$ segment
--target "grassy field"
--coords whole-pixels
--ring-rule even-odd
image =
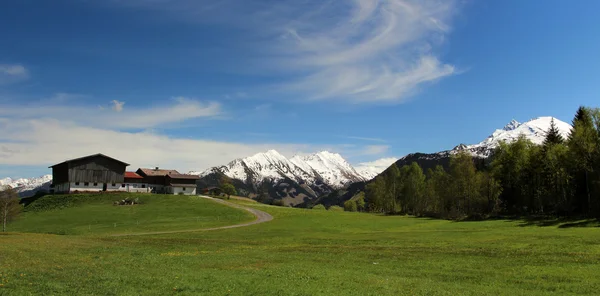
[[[124,194],[90,195],[65,195],[47,196],[33,203],[27,207],[27,211],[14,223],[10,225],[10,231],[76,235],[84,234],[88,235],[93,234],[99,235],[144,232],[192,229],[204,228],[235,224],[253,220],[254,216],[249,213],[218,204],[199,197],[164,195],[138,194],[122,193]],[[126,198],[137,198],[142,204],[130,206],[112,206],[113,201],[125,199]]]
[[[578,294],[597,295],[600,290],[600,230],[596,223],[556,221],[511,221],[455,222],[407,217],[283,208],[235,201],[271,213],[275,219],[270,222],[242,228],[204,232],[128,237],[113,237],[101,235],[58,235],[23,233],[11,233],[0,236],[0,295],[54,294],[85,295],[409,295],[565,295]]]

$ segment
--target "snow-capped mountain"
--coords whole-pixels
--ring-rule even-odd
[[[237,159],[224,166],[214,167],[201,173],[195,172],[190,172],[190,174],[197,174],[202,177],[214,172],[218,172],[222,173],[230,178],[240,180],[246,182],[252,182],[259,183],[266,179],[269,180],[277,180],[287,178],[298,182],[303,181],[310,183],[315,183],[315,175],[304,170],[276,151],[270,150],[264,153],[259,153],[249,157],[241,159]]]
[[[190,174],[197,174],[202,177],[212,173],[221,173],[230,178],[258,184],[265,180],[275,181],[286,178],[301,183],[305,183],[311,185],[318,183],[323,183],[333,188],[340,188],[357,181],[364,181],[366,178],[361,175],[339,154],[326,151],[322,151],[317,153],[305,156],[298,155],[288,159],[273,149],[263,153],[259,153],[249,157],[235,160],[224,166],[214,167],[201,173],[197,172],[190,172]]]
[[[344,187],[354,182],[365,181],[366,178],[356,171],[354,167],[351,165],[339,154],[326,151],[323,151],[307,156],[295,156],[289,160],[299,167],[307,171],[316,179],[320,177],[323,182],[324,183],[336,189]]]
[[[52,180],[52,175],[46,175],[36,178],[24,178],[14,179],[10,178],[0,179],[0,186],[9,186],[13,188],[18,192],[21,197],[25,197],[33,195],[40,190],[44,190],[48,191]]]
[[[325,151],[303,156],[297,155],[289,159],[274,150],[270,150],[245,158],[237,159],[224,166],[214,167],[203,172],[189,172],[201,176],[198,186],[214,186],[219,184],[222,174],[232,179],[236,187],[245,195],[255,195],[268,189],[269,196],[281,198],[287,204],[296,205],[329,193],[336,189],[340,189],[355,182],[370,180],[358,172],[340,154]]]
[[[481,142],[476,144],[470,145],[461,144],[450,150],[427,154],[423,153],[412,153],[398,160],[395,164],[399,167],[415,162],[419,163],[424,170],[435,167],[437,165],[448,165],[450,156],[462,151],[466,151],[475,157],[484,159],[489,157],[502,141],[511,142],[516,140],[522,135],[534,143],[539,144],[543,143],[547,132],[550,128],[552,120],[561,134],[566,139],[571,129],[571,125],[558,119],[551,117],[539,117],[523,123],[513,120],[507,124],[504,128],[496,130],[488,137]]]
[[[552,120],[562,136],[566,138],[570,132],[571,128],[571,125],[553,117],[538,117],[524,123],[520,123],[514,119],[506,125],[503,129],[499,129],[495,131],[487,138],[478,144],[455,148],[455,150],[461,150],[466,149],[476,156],[483,157],[489,157],[493,151],[502,141],[509,142],[517,140],[519,136],[523,135],[524,136],[535,144],[542,144],[545,138],[547,132],[551,126]]]

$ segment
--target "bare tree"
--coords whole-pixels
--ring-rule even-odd
[[[2,231],[5,232],[7,223],[15,218],[19,213],[21,209],[19,202],[19,197],[17,193],[14,189],[9,186],[5,186],[4,188],[0,189],[0,218],[2,221]]]

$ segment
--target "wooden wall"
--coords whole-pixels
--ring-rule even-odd
[[[64,163],[57,165],[52,168],[52,172],[53,178],[52,182],[53,184],[57,184],[68,183],[69,181],[69,168],[68,163]]]
[[[68,178],[70,182],[108,183],[124,183],[124,176],[126,168],[125,164],[100,156],[93,157],[76,160],[68,163]]]

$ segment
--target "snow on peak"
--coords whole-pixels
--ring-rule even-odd
[[[251,182],[257,185],[266,179],[273,180],[280,180],[284,178],[288,178],[299,183],[306,183],[309,185],[324,183],[334,188],[340,188],[357,181],[362,181],[368,178],[357,172],[340,154],[327,151],[322,151],[309,155],[303,156],[297,155],[289,159],[279,153],[275,150],[269,150],[245,158],[237,159],[224,166],[212,168],[203,172],[189,172],[193,174],[204,176],[214,172],[220,172],[231,178],[240,180],[244,182]]]
[[[478,144],[467,146],[475,155],[485,157],[489,156],[492,150],[498,146],[501,141],[511,142],[517,140],[522,135],[531,141],[536,144],[542,144],[545,138],[547,133],[551,126],[552,120],[562,136],[566,138],[570,132],[571,128],[571,125],[556,118],[552,117],[538,117],[523,123],[518,123],[515,119],[502,129],[497,130],[482,142]]]
[[[520,123],[514,119],[513,118],[502,130],[509,131],[513,130],[517,128],[522,124]]]
[[[32,195],[38,190],[49,190],[49,187],[52,180],[52,175],[46,175],[36,178],[22,178],[16,179],[8,178],[0,179],[0,186],[9,186],[15,189],[20,196],[24,197]]]
[[[303,156],[295,156],[290,160],[299,167],[309,170],[309,168],[321,178],[323,182],[335,188],[340,188],[357,181],[364,181],[366,178],[356,171],[354,167],[350,164],[339,154],[326,151],[321,151],[314,154]]]

